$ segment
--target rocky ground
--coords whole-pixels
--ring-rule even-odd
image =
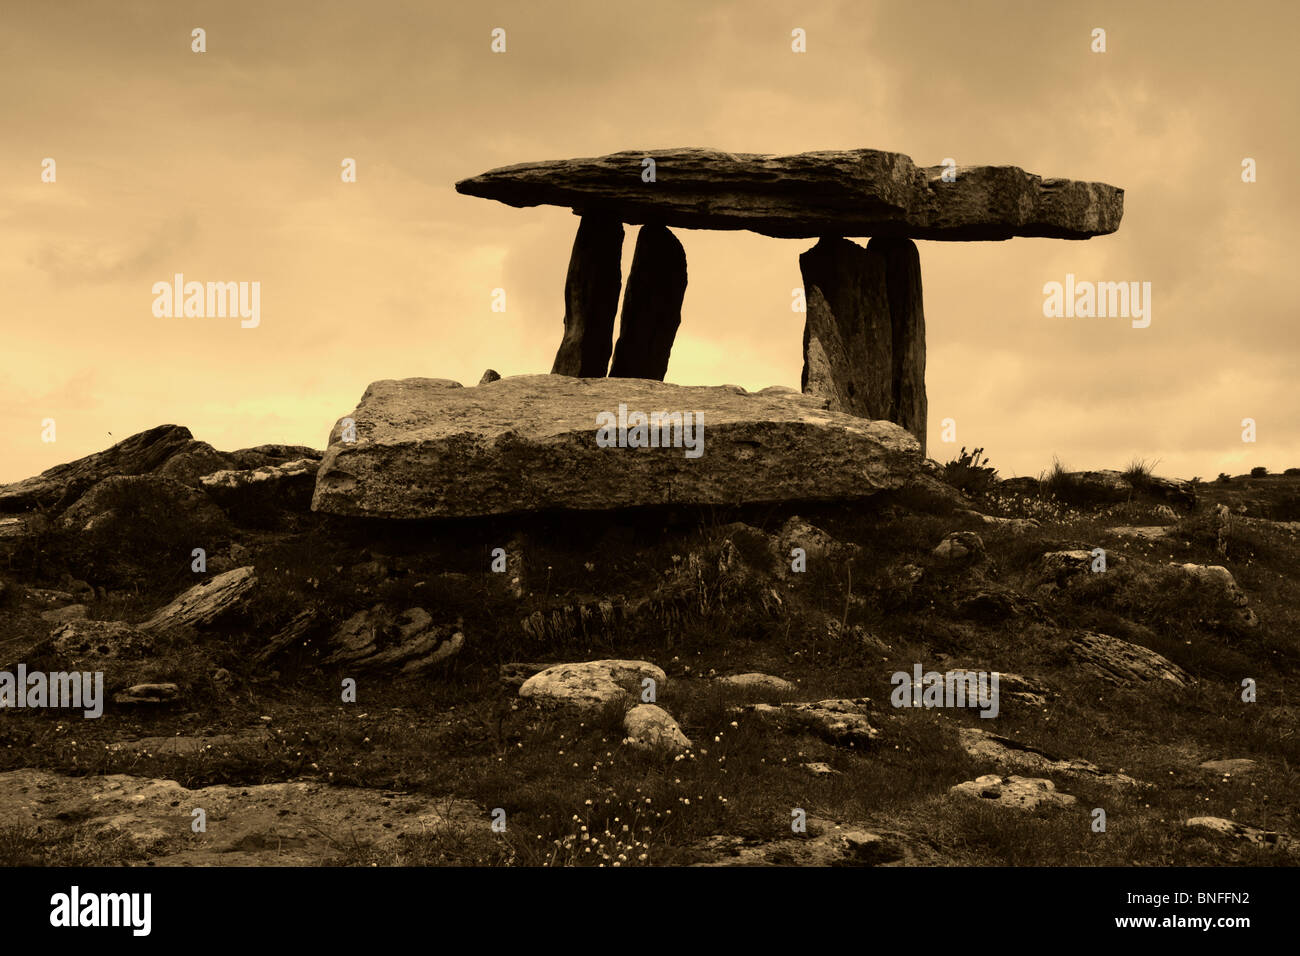
[[[745,508],[642,508],[596,513],[398,522],[324,515],[309,510],[320,451],[277,445],[222,453],[167,425],[0,492],[0,670],[103,671],[108,699],[101,718],[52,709],[0,711],[0,861],[9,864],[370,864],[1295,865],[1299,856],[1300,474],[1241,476],[1210,483],[1157,479],[1140,469],[1000,481],[968,463],[929,468],[904,487],[847,504],[784,503]],[[893,706],[891,674],[923,671],[998,671],[1000,711]]]

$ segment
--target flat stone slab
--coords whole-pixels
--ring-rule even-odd
[[[958,166],[952,183],[941,180],[946,166],[917,167],[907,155],[871,149],[809,152],[783,156],[725,152],[714,149],[689,147],[616,153],[601,157],[531,162],[502,167],[457,183],[456,191],[521,207],[558,204],[583,215],[600,214],[632,224],[655,223],[671,227],[730,230],[745,229],[780,238],[892,236],[939,240],[1003,240],[1018,236],[1081,239],[1112,233],[1118,228],[1123,213],[1123,190],[1103,183],[1040,177],[1013,166]],[[642,180],[645,158],[655,160],[655,182]]]
[[[641,379],[582,379],[561,375],[511,376],[469,389],[443,379],[384,380],[370,385],[350,418],[355,421],[356,442],[343,442],[337,424],[317,476],[312,509],[340,515],[397,518],[460,517],[551,510],[599,510],[652,505],[731,505],[762,502],[852,500],[900,487],[922,467],[917,440],[896,424],[826,411],[822,400],[778,387],[751,394],[736,386],[688,387]],[[696,415],[694,433],[652,427],[642,436],[633,432],[634,413]],[[659,447],[628,447],[655,434],[665,439]],[[630,429],[618,448],[620,404]],[[603,437],[597,435],[602,421],[615,423]]]

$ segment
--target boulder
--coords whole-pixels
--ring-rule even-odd
[[[672,753],[684,752],[691,747],[691,742],[682,731],[676,720],[659,706],[652,704],[639,704],[628,711],[624,718],[623,728],[627,734],[624,743],[637,749],[652,750],[665,750]]]
[[[521,207],[552,204],[633,224],[652,222],[671,227],[750,230],[779,238],[814,238],[822,236],[894,236],[947,240],[999,240],[1022,236],[1083,239],[1116,231],[1123,213],[1123,190],[1101,183],[1042,178],[1012,166],[957,167],[955,181],[942,181],[946,166],[918,167],[904,154],[868,149],[811,152],[784,156],[733,153],[690,147],[615,153],[601,157],[524,163],[503,167],[457,183],[456,191]],[[655,162],[655,181],[642,180],[647,157]]]
[[[1042,806],[1053,807],[1063,807],[1072,805],[1077,801],[1074,796],[1057,791],[1054,783],[1048,779],[1017,776],[1002,776],[991,773],[949,788],[951,793],[964,797],[978,799],[999,807],[1030,811]]]
[[[189,447],[192,437],[188,429],[178,425],[163,425],[132,436],[107,449],[68,463],[57,465],[34,477],[15,483],[0,486],[0,511],[17,511],[40,507],[59,510],[73,502],[98,482],[115,475],[142,475],[153,471],[161,466],[173,455]]]
[[[488,368],[483,374],[477,384],[480,385],[485,385],[500,379],[501,375],[493,369]]]
[[[977,728],[963,727],[958,730],[963,749],[973,758],[989,761],[1013,769],[1037,773],[1059,773],[1083,777],[1108,786],[1127,787],[1141,786],[1137,780],[1124,774],[1103,772],[1091,762],[1080,759],[1063,759],[1006,737]]]
[[[85,619],[87,612],[87,607],[83,604],[74,604],[40,612],[40,616],[45,622],[60,623]]]
[[[640,696],[644,680],[649,679],[655,682],[656,694],[662,693],[668,680],[662,669],[646,661],[632,660],[598,660],[594,661],[567,663],[551,666],[527,679],[519,689],[519,696],[540,703],[569,704],[581,707],[596,708],[621,700],[628,700]]]
[[[376,382],[368,388],[354,414],[358,441],[330,444],[317,476],[313,510],[343,515],[395,518],[455,517],[551,510],[599,510],[648,505],[733,505],[770,502],[856,500],[901,486],[921,462],[917,441],[896,425],[826,411],[816,399],[786,391],[749,393],[735,386],[687,387],[635,379],[579,379],[558,375],[512,376],[474,389],[431,378]],[[638,428],[636,415],[688,413],[698,414],[693,430]],[[652,434],[677,447],[631,447]],[[621,406],[629,421],[626,432],[616,426]]]
[[[1129,685],[1153,682],[1167,682],[1182,689],[1192,684],[1192,678],[1179,667],[1150,649],[1103,634],[1092,632],[1085,632],[1072,642],[1069,649],[1071,656],[1096,675],[1111,683]]]
[[[64,623],[54,629],[50,636],[50,647],[62,665],[90,670],[103,669],[104,664],[111,661],[144,659],[155,651],[154,637],[133,626],[120,621],[76,620]]]
[[[276,512],[309,512],[320,461],[309,458],[304,458],[276,465],[268,465],[246,470],[223,470],[199,478],[200,485],[216,502],[236,519],[265,517]]]
[[[177,481],[192,487],[197,487],[199,479],[204,475],[217,471],[234,467],[233,463],[229,455],[218,451],[206,442],[193,440],[166,461],[154,474]]]
[[[204,627],[241,607],[257,582],[253,567],[245,566],[215,576],[187,590],[157,612],[139,627],[143,630],[154,633],[163,633],[173,630]]]
[[[63,513],[60,522],[68,530],[89,531],[108,526],[114,519],[129,520],[139,513],[166,514],[184,514],[187,520],[216,527],[225,523],[225,516],[207,495],[176,480],[154,474],[124,476],[111,476],[95,484]]]
[[[667,371],[671,349],[681,320],[681,308],[687,284],[687,269],[685,253],[679,241],[668,229],[660,225],[648,224],[639,229],[633,260],[623,301],[619,335],[609,372],[610,377],[663,380]]]

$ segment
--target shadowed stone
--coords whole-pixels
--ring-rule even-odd
[[[615,153],[601,157],[532,162],[503,167],[457,183],[456,191],[521,207],[549,204],[569,207],[585,216],[597,214],[633,224],[655,222],[670,227],[749,230],[780,238],[812,238],[820,236],[889,236],[949,240],[1003,240],[1016,236],[1083,239],[1116,231],[1123,213],[1123,190],[1102,183],[1042,178],[1013,166],[957,167],[955,182],[942,182],[943,166],[919,168],[904,154],[868,149],[811,152],[782,156],[722,152],[714,149],[692,147]],[[641,180],[644,158],[656,161],[656,180],[651,184]]]
[[[605,377],[613,343],[613,330],[621,285],[621,254],[624,227],[614,219],[594,215],[581,218],[572,249],[565,287],[564,335],[553,364],[552,373],[577,377]]]
[[[619,337],[609,373],[610,377],[664,380],[670,353],[681,319],[681,308],[687,283],[686,257],[680,242],[668,229],[660,225],[648,224],[640,228],[623,303]]]
[[[892,329],[883,257],[869,256],[867,250],[843,238],[825,238],[799,257],[807,308],[803,344],[804,362],[801,380],[802,392],[828,399],[830,410],[876,420],[888,420],[893,401],[892,368]]]
[[[890,420],[907,429],[920,442],[923,455],[926,448],[927,402],[925,387],[925,325],[919,255],[915,244],[907,238],[872,238],[867,247],[867,257],[880,256],[884,261],[891,330],[892,359]]]

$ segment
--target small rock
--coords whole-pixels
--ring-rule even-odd
[[[685,736],[677,722],[665,711],[655,704],[641,704],[630,709],[625,716],[623,727],[628,736],[624,741],[627,745],[643,749],[665,749],[676,754],[691,748],[691,741]]]
[[[932,552],[934,557],[947,564],[958,564],[973,563],[983,559],[986,555],[984,544],[979,535],[973,532],[956,531],[949,534],[940,542]]]
[[[1073,804],[1077,801],[1074,796],[1057,791],[1054,783],[1049,779],[990,774],[950,787],[950,793],[986,801],[999,806],[1025,811],[1032,810],[1042,805],[1065,807]]]
[[[797,692],[797,686],[784,679],[757,672],[719,677],[716,682],[731,687],[764,691],[780,694],[792,694]]]
[[[811,762],[800,765],[814,775],[817,776],[842,775],[840,773],[825,762]]]
[[[181,693],[178,685],[171,683],[149,683],[134,685],[121,692],[117,693],[114,697],[115,702],[119,704],[157,704],[177,702]]]

